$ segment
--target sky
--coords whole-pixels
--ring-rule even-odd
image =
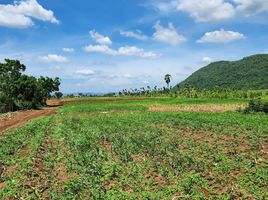
[[[212,62],[222,60],[237,60],[253,54],[268,53],[268,0],[262,0],[134,0],[36,0],[0,0],[0,62],[4,62],[4,58],[17,59],[27,66],[26,75],[60,77],[62,81],[61,91],[65,93],[84,92],[116,92],[123,89],[138,88],[148,86],[165,86],[164,75],[168,73],[172,75],[171,85],[175,85],[189,76],[195,71]]]

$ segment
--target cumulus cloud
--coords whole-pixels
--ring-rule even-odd
[[[237,40],[245,39],[245,37],[242,33],[231,31],[226,31],[223,29],[219,30],[217,30],[213,32],[208,32],[203,35],[197,42],[200,43],[228,43]]]
[[[34,25],[34,24],[31,18],[35,18],[43,21],[47,21],[53,23],[58,24],[59,22],[54,15],[53,11],[49,10],[47,10],[40,5],[36,0],[22,0],[20,1],[14,1],[14,3],[5,5],[6,4],[0,4],[0,26],[10,27],[15,28],[25,28]]]
[[[263,12],[267,12],[268,10],[268,1],[266,0],[233,0],[237,5],[236,10],[237,8],[237,11],[247,16],[249,16],[257,14]]]
[[[105,54],[110,55],[116,55],[118,54],[116,50],[114,50],[109,47],[105,45],[89,45],[85,47],[84,50],[88,52],[96,52]]]
[[[126,37],[133,38],[140,40],[144,40],[148,39],[148,36],[145,35],[139,30],[134,31],[136,32],[132,31],[122,31],[121,29],[120,33],[121,35]]]
[[[184,12],[188,13],[191,17],[195,19],[196,22],[212,22],[225,20],[230,19],[238,15],[245,16],[250,16],[255,15],[259,13],[266,12],[268,11],[268,0],[204,0],[200,1],[194,0],[170,0],[168,1],[157,1],[157,3],[153,3],[153,5],[158,11],[166,13],[166,12],[177,11]]]
[[[168,2],[168,1],[161,2],[157,1],[152,3],[152,4],[155,8],[161,12],[166,13],[176,10],[176,8],[178,4],[179,1],[177,0],[172,0]]]
[[[105,36],[104,36],[100,34],[94,30],[92,30],[88,33],[90,33],[91,38],[101,45],[107,45],[107,46],[112,44],[112,42],[109,37]]]
[[[75,73],[79,75],[88,76],[94,75],[96,72],[94,70],[88,69],[79,69],[81,70],[77,70]]]
[[[136,56],[144,58],[155,58],[159,56],[159,55],[151,51],[147,52],[144,49],[135,47],[136,46],[127,46],[123,47],[120,47],[117,52],[118,52],[119,55],[132,56]]]
[[[89,45],[84,47],[84,50],[88,52],[95,52],[104,54],[108,55],[117,56],[135,56],[145,58],[155,58],[159,56],[160,55],[149,50],[148,52],[141,48],[139,48],[135,46],[123,46],[116,49],[111,48],[110,46],[112,43],[112,42],[109,37],[106,37],[100,34],[94,30],[93,29],[90,33],[91,37],[99,44],[93,45]],[[121,34],[124,34],[130,36],[130,35],[133,36],[133,34],[130,34],[125,32],[121,32]]]
[[[67,52],[71,52],[69,53],[74,52],[74,49],[72,48],[62,48],[62,51]]]
[[[169,23],[168,27],[164,27],[160,24],[160,20],[159,22],[158,20],[154,27],[156,31],[153,35],[153,39],[157,41],[167,43],[171,45],[178,45],[178,44],[186,41],[186,38],[182,35],[178,34],[175,28],[172,23]]]
[[[69,60],[65,57],[60,55],[52,54],[50,54],[46,56],[40,56],[39,59],[44,61],[47,62],[56,62],[61,63],[66,62]]]
[[[136,56],[144,58],[155,58],[159,56],[158,54],[151,51],[146,52],[144,49],[135,47],[136,46],[127,46],[121,47],[117,50],[112,49],[109,47],[105,45],[89,45],[85,47],[84,50],[88,52],[96,52],[114,56]]]
[[[184,11],[190,14],[190,16],[194,18],[197,22],[218,21],[232,18],[235,14],[235,10],[232,4],[224,1],[225,0],[204,0],[200,1],[192,0],[180,0],[176,8],[179,11]]]
[[[208,64],[212,62],[214,60],[212,58],[208,57],[203,57],[202,60],[203,63]]]

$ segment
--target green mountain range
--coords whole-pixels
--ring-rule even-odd
[[[202,89],[229,88],[238,89],[268,89],[268,54],[259,54],[247,57],[246,57],[241,60],[237,61],[221,61],[212,63],[202,68],[195,72],[191,75],[185,80],[177,85],[178,88],[191,87]]]

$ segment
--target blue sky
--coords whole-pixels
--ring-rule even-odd
[[[101,0],[84,1],[80,0],[20,0],[15,2],[11,0],[1,0],[0,5],[0,59],[2,63],[4,58],[12,58],[21,60],[27,67],[26,73],[35,76],[59,76],[62,80],[61,90],[65,93],[78,92],[104,92],[117,91],[127,88],[137,88],[147,86],[165,86],[163,78],[166,73],[171,73],[173,86],[201,67],[211,62],[221,60],[236,60],[248,55],[262,53],[268,53],[268,0],[205,0],[201,1],[191,0]]]

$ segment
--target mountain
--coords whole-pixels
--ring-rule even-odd
[[[195,72],[191,75],[185,80],[176,86],[180,88],[187,87],[192,87],[202,89],[226,88],[243,89],[268,89],[268,54],[259,54],[247,57],[246,57],[241,60],[237,61],[221,61],[212,63],[202,68]]]

